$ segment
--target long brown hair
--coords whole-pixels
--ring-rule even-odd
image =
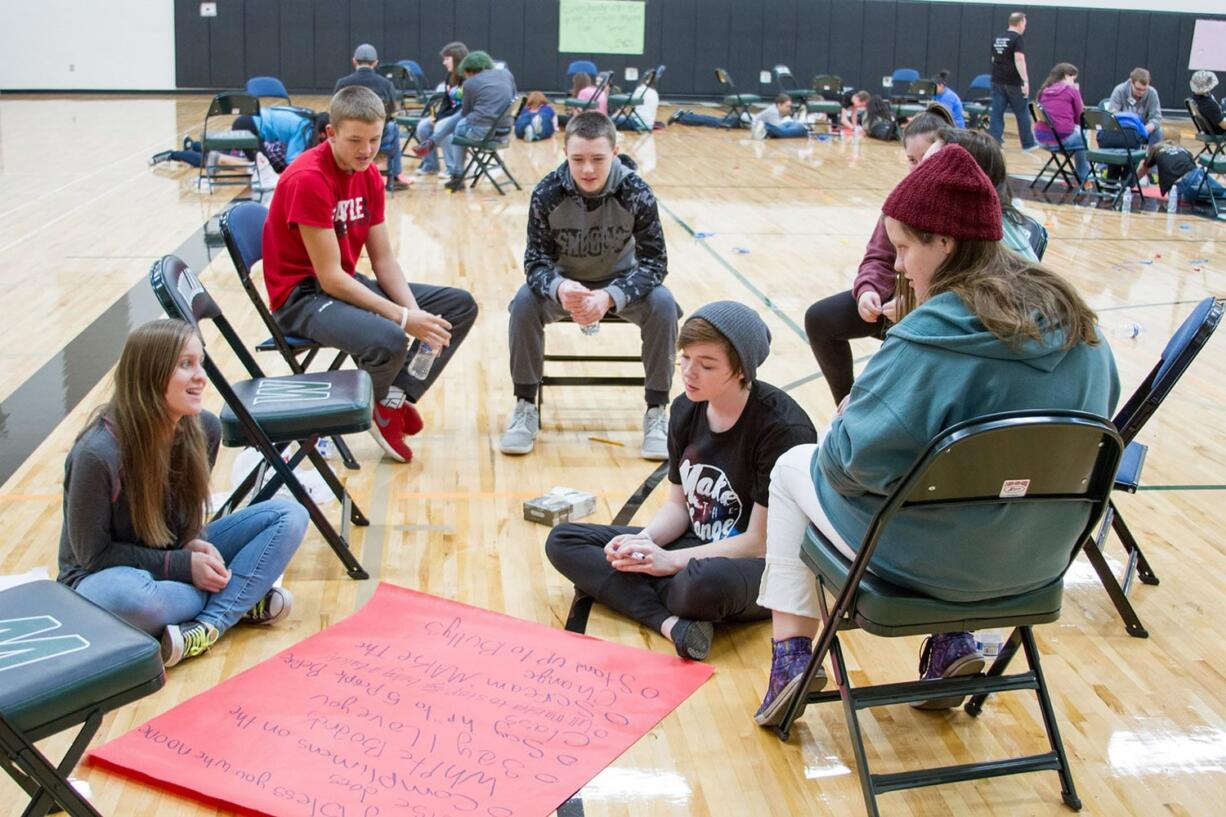
[[[1051,270],[1012,251],[997,241],[957,240],[952,252],[934,273],[928,292],[929,298],[944,292],[955,292],[989,332],[1011,346],[1017,346],[1026,337],[1042,343],[1045,332],[1059,331],[1063,333],[1062,349],[1070,349],[1081,341],[1094,346],[1100,341],[1096,330],[1097,317],[1069,282]],[[938,237],[898,221],[900,227],[921,243],[928,245]],[[908,286],[905,293],[900,292],[900,306],[906,306],[905,297],[909,293],[913,305],[914,294]]]
[[[577,97],[579,92],[585,88],[590,87],[594,84],[591,76],[587,73],[582,71],[575,74],[572,81],[571,97]]]
[[[464,79],[459,72],[459,65],[469,53],[468,47],[462,42],[454,41],[444,46],[440,52],[440,58],[448,56],[452,57],[452,68],[446,80],[447,87],[454,87],[462,84]]]
[[[1048,76],[1040,87],[1035,99],[1048,87],[1062,81],[1069,76],[1077,77],[1080,74],[1076,66],[1070,63],[1062,62],[1053,66]]]
[[[178,546],[169,518],[180,524],[184,541],[194,538],[203,528],[209,492],[209,468],[206,439],[198,416],[181,417],[172,434],[166,403],[166,388],[188,340],[197,336],[194,328],[179,320],[161,319],[143,324],[129,335],[114,374],[114,390],[111,400],[96,411],[90,426],[100,421],[110,424],[121,450],[121,472],[134,529],[144,544],[157,547]]]

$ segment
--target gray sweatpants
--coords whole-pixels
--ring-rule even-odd
[[[410,283],[409,287],[420,309],[439,316],[451,323],[451,343],[442,352],[425,380],[418,380],[407,373],[406,366],[409,359],[410,338],[395,322],[356,306],[336,299],[321,290],[315,277],[301,282],[273,315],[283,332],[344,351],[353,357],[359,367],[371,375],[375,400],[384,400],[392,383],[401,388],[411,402],[416,402],[435,381],[466,337],[477,316],[477,305],[469,292],[456,288]],[[354,278],[380,296],[387,297],[373,279],[359,273]]]
[[[645,400],[649,406],[668,405],[674,371],[679,312],[676,302],[667,287],[661,285],[652,289],[647,296],[629,303],[616,314],[640,328],[641,351],[645,372]],[[510,304],[509,335],[510,367],[515,397],[534,403],[544,371],[544,329],[547,324],[559,321],[569,313],[556,301],[538,295],[525,283],[520,288]]]

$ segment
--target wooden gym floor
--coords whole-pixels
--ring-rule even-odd
[[[374,523],[355,535],[355,550],[374,579],[352,582],[313,529],[285,577],[297,600],[289,623],[263,631],[234,630],[209,654],[170,671],[166,689],[107,717],[98,740],[114,737],[355,611],[381,579],[561,628],[571,591],[542,555],[545,529],[521,520],[520,502],[557,484],[593,490],[601,499],[594,521],[607,521],[654,467],[637,456],[642,405],[638,390],[548,391],[544,427],[534,455],[514,459],[497,453],[497,440],[513,402],[507,369],[506,305],[519,284],[529,190],[562,157],[556,141],[510,147],[507,160],[526,191],[498,197],[489,186],[451,196],[433,176],[389,200],[388,221],[400,261],[412,280],[458,285],[473,291],[483,311],[466,345],[421,407],[426,423],[409,466],[384,461],[368,435],[350,438],[363,469],[348,473],[348,486]],[[201,278],[247,339],[264,337],[216,235],[215,218],[238,189],[202,196],[191,187],[196,171],[174,163],[148,168],[147,157],[200,130],[206,97],[5,97],[0,100],[0,459],[0,575],[56,566],[63,458],[87,413],[107,395],[106,374],[129,327],[157,315],[145,278],[154,259],[178,248],[195,258],[214,257]],[[1118,501],[1163,583],[1131,594],[1151,638],[1130,639],[1084,558],[1071,569],[1063,618],[1037,630],[1077,783],[1088,814],[1219,815],[1226,786],[1226,650],[1218,632],[1226,614],[1226,554],[1220,530],[1224,493],[1226,374],[1220,333],[1144,431],[1150,451],[1143,492]],[[746,132],[677,127],[623,141],[658,195],[670,256],[669,286],[687,312],[712,299],[734,298],[759,308],[775,339],[761,377],[790,391],[818,424],[827,422],[834,407],[802,334],[807,304],[849,285],[883,199],[905,170],[897,145],[832,141],[751,141]],[[855,815],[863,808],[842,713],[837,706],[811,707],[786,746],[751,722],[769,670],[768,627],[719,628],[709,682],[580,793],[587,815]],[[1028,201],[1023,206],[1050,228],[1049,264],[1078,284],[1108,330],[1137,322],[1139,337],[1112,339],[1126,396],[1152,366],[1169,336],[1197,300],[1226,291],[1223,226],[1197,216],[1117,212]],[[980,719],[893,707],[865,720],[875,771],[1040,751],[1042,728],[1032,695],[994,698]],[[890,814],[1063,814],[1055,774],[1047,773],[885,795],[882,807]],[[182,817],[221,813],[84,766],[97,805],[105,814]],[[857,683],[911,678],[920,639],[879,639],[852,632],[845,641]],[[597,637],[668,653],[670,643],[598,607],[588,630]],[[1019,152],[1011,135],[1007,156],[1014,174],[1033,175],[1044,159]],[[553,327],[550,347],[580,349],[591,342],[572,328]],[[19,814],[17,787],[0,779],[0,815]],[[632,334],[613,327],[601,333],[600,344],[634,349]],[[233,452],[226,452],[214,473],[214,491],[228,489]],[[656,490],[636,518],[647,520],[664,493]],[[229,372],[236,362],[217,344],[209,346]],[[863,340],[853,347],[861,362],[877,345]],[[57,758],[66,741],[46,742]]]

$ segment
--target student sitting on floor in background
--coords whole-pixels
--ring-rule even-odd
[[[550,533],[545,550],[553,566],[585,594],[671,639],[679,657],[702,660],[709,654],[715,623],[760,620],[769,614],[755,603],[762,573],[770,474],[778,455],[794,446],[816,442],[816,431],[802,408],[782,390],[756,379],[757,369],[769,354],[770,331],[750,307],[728,300],[705,305],[684,322],[678,340],[685,393],[674,400],[668,436],[668,498],[644,528],[578,523],[562,524]]]
[[[217,455],[221,430],[218,418],[202,408],[206,384],[203,344],[193,327],[180,321],[160,318],[138,327],[127,339],[114,376],[114,391],[109,401],[94,412],[68,454],[65,467],[58,581],[152,636],[161,638],[163,663],[168,667],[207,651],[226,630],[238,623],[268,624],[288,617],[293,599],[288,590],[273,586],[302,541],[309,516],[300,504],[277,499],[255,504],[208,523],[209,474]]]
[[[1167,139],[1150,146],[1145,161],[1138,167],[1137,175],[1142,178],[1153,169],[1157,169],[1159,188],[1163,196],[1169,196],[1172,188],[1176,189],[1180,200],[1192,201],[1197,199],[1226,198],[1226,188],[1208,174],[1206,168],[1199,166],[1191,152],[1172,139]]]
[[[808,136],[808,128],[802,123],[794,120],[791,115],[793,104],[791,97],[780,92],[776,97],[773,105],[767,107],[754,116],[751,131],[754,139],[763,139],[768,137],[779,138],[804,138]]]
[[[870,337],[882,338],[892,322],[898,319],[896,295],[895,251],[885,232],[884,219],[879,219],[866,248],[851,290],[827,297],[811,305],[805,313],[805,330],[812,350],[837,406],[851,390],[853,382],[853,362],[849,340]],[[948,120],[932,110],[913,117],[904,132],[903,146],[912,173],[942,136],[966,146],[995,186],[1004,190],[1008,177],[1000,147],[991,150],[989,144],[993,140],[980,138],[980,132],[949,128]],[[1002,227],[1008,247],[1033,260],[1034,254],[1026,235],[1020,227],[1006,228]],[[1003,207],[1013,210],[1006,194]]]
[[[375,159],[384,128],[384,103],[365,87],[346,87],[331,99],[327,141],[301,155],[282,175],[263,230],[263,274],[274,318],[285,333],[347,352],[372,378],[374,400],[371,434],[389,457],[407,463],[413,455],[404,438],[423,429],[415,404],[436,380],[466,336],[478,313],[472,295],[462,289],[407,282],[393,248],[384,216],[385,193]],[[408,373],[409,349],[415,340],[414,349],[427,345],[439,353],[424,381]],[[357,273],[357,260],[365,249],[375,279]]]
[[[663,281],[667,273],[667,253],[655,197],[650,187],[619,154],[616,131],[609,117],[594,110],[573,116],[564,133],[565,162],[539,182],[531,196],[524,261],[525,280],[509,307],[510,367],[516,404],[499,446],[504,454],[530,454],[540,427],[536,402],[543,374],[545,326],[569,316],[581,327],[595,325],[610,312],[640,327],[647,410],[643,420],[642,457],[653,460],[667,459],[667,408],[672,381],[679,309]]]
[[[847,133],[852,133],[857,126],[863,128],[865,112],[872,95],[867,91],[861,90],[848,95],[841,109],[840,122],[840,128]]]
[[[899,127],[894,110],[888,101],[881,97],[873,95],[866,106],[864,120],[864,132],[871,138],[884,141],[897,141],[900,137]]]
[[[932,96],[932,101],[943,105],[951,114],[954,126],[962,128],[966,127],[963,105],[959,96],[948,86],[947,82],[950,71],[942,70],[932,77],[932,81],[936,84],[936,93]]]
[[[543,93],[539,91],[533,91],[528,94],[525,105],[517,117],[515,123],[515,133],[518,138],[530,142],[552,138],[557,128],[557,116],[554,110]]]
[[[634,107],[635,117],[625,114],[619,114],[612,117],[616,127],[620,130],[643,132],[649,132],[655,129],[659,102],[659,95],[655,88],[650,86],[643,89],[640,104]],[[641,83],[632,91],[632,96],[640,93]]]
[[[811,523],[848,559],[854,559],[872,517],[934,436],[954,424],[993,413],[1020,410],[1075,410],[1108,418],[1120,394],[1116,366],[1093,313],[1071,285],[1056,273],[1003,248],[999,202],[993,185],[963,147],[948,144],[901,181],[882,206],[887,233],[896,250],[898,275],[913,291],[917,306],[889,331],[818,445],[804,445],[782,454],[771,475],[766,562],[758,604],[772,610],[772,657],[769,684],[754,720],[762,726],[778,725],[810,657],[820,618],[817,582],[800,557],[801,544]],[[1067,552],[1036,559],[1029,541],[1050,531],[1059,538],[1085,526],[1085,509],[1071,504],[1065,513],[1014,505],[959,508],[901,514],[884,533],[868,569],[889,582],[948,601],[975,601],[1015,595],[1040,587],[1065,568]],[[947,632],[930,636],[921,649],[920,676],[927,679],[977,674],[985,665],[971,632]],[[1012,541],[998,544],[992,565],[978,560],[980,528],[990,517],[998,530],[1012,530]],[[962,700],[945,698],[914,704],[920,709],[958,707]]]

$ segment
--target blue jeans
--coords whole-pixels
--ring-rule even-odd
[[[439,168],[439,159],[437,146],[446,139],[460,119],[460,113],[458,112],[452,115],[436,121],[424,120],[419,124],[417,132],[417,139],[423,145],[431,141],[431,150],[421,160],[419,169],[428,172],[437,172]]]
[[[1207,173],[1205,168],[1198,168],[1187,173],[1178,180],[1176,184],[1181,200],[1190,201],[1198,198],[1207,200],[1211,197],[1216,198],[1226,198],[1226,187],[1210,176],[1205,180]],[[1204,185],[1202,188],[1202,180],[1204,180]]]
[[[108,568],[84,577],[75,588],[79,594],[153,636],[159,637],[166,626],[195,620],[212,625],[222,632],[231,627],[265,595],[284,570],[303,538],[309,518],[305,508],[296,503],[275,499],[242,509],[209,524],[200,537],[216,547],[232,574],[226,588],[212,595],[186,582],[154,579],[148,571],[126,566]]]
[[[1089,174],[1089,164],[1086,154],[1086,147],[1080,130],[1075,130],[1070,134],[1060,138],[1065,148],[1072,156],[1074,164],[1076,177],[1079,182],[1084,182]],[[1052,151],[1059,151],[1059,144],[1054,141],[1040,141],[1043,146]]]
[[[385,153],[387,157],[387,167],[389,178],[394,179],[402,173],[402,164],[401,145],[399,139],[399,129],[394,120],[388,122],[385,127],[383,139],[380,145],[380,151]]]
[[[696,113],[689,111],[678,112],[673,121],[685,125],[730,128],[735,126],[737,122],[736,115],[729,113],[722,117]]]
[[[1037,144],[1033,135],[1030,117],[1025,98],[1021,91],[1021,86],[1005,85],[993,82],[991,86],[991,104],[989,134],[999,143],[1003,144],[1004,118],[1006,106],[1012,110],[1017,120],[1020,141],[1023,149],[1030,149]]]
[[[465,148],[453,144],[454,137],[468,137],[472,135],[484,135],[487,127],[470,125],[466,117],[460,117],[450,134],[440,141],[443,151],[446,168],[449,176],[455,178],[462,176],[465,166]]]
[[[808,130],[803,123],[796,122],[785,122],[779,125],[767,123],[765,126],[766,133],[768,137],[781,138],[804,138],[808,136]]]

